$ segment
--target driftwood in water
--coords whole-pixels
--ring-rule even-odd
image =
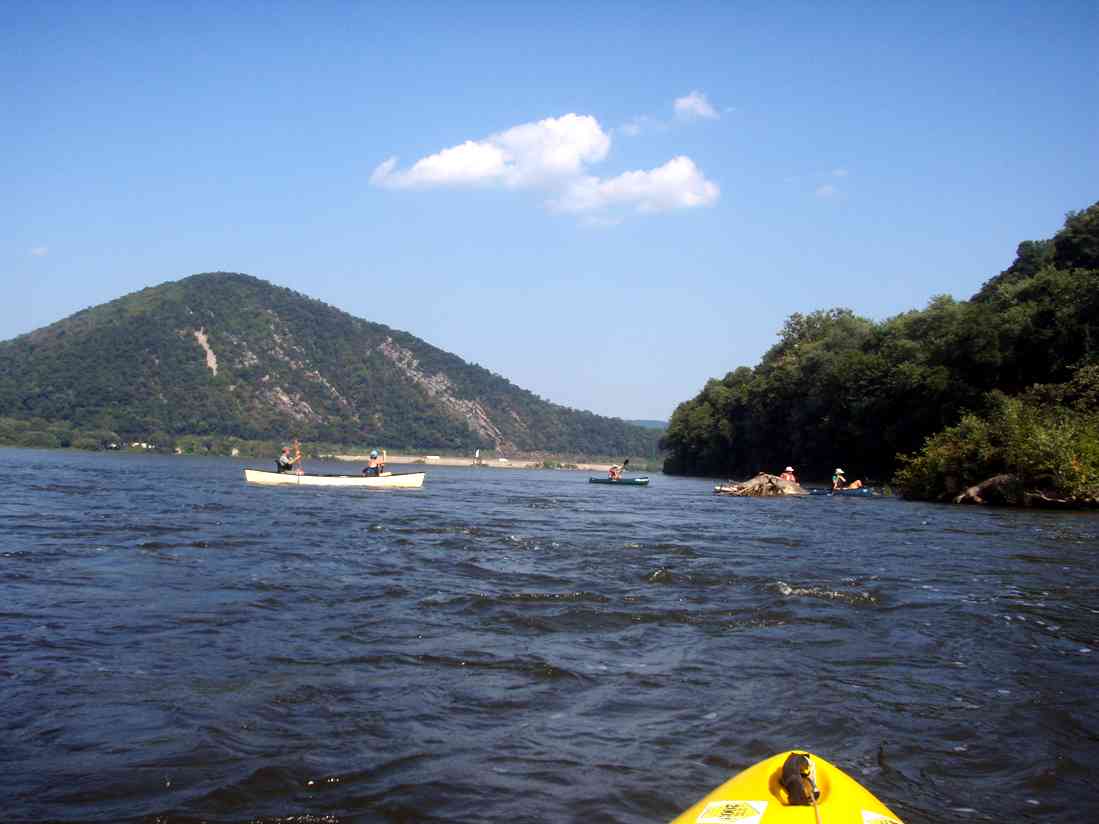
[[[784,480],[777,476],[765,473],[761,473],[749,480],[741,483],[728,482],[714,488],[714,492],[719,495],[738,496],[755,496],[759,497],[770,496],[801,495],[809,494],[797,483]]]
[[[1099,505],[1099,501],[1088,499],[1065,498],[1049,492],[1040,490],[1027,490],[1017,476],[1009,474],[999,474],[968,488],[953,498],[954,503],[963,504],[983,504],[1054,509],[1074,509],[1093,508]]]

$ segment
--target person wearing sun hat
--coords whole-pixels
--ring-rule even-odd
[[[792,466],[786,466],[784,471],[779,475],[780,479],[794,483],[797,483],[796,475]]]
[[[842,468],[837,468],[832,478],[832,491],[860,489],[864,486],[861,480],[857,479],[849,483],[847,482]]]

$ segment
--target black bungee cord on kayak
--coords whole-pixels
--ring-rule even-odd
[[[815,781],[814,770],[808,753],[793,752],[787,758],[782,767],[780,783],[786,789],[789,805],[796,805],[813,806],[816,818],[817,824],[821,822],[820,813],[817,803],[820,796],[820,791]]]

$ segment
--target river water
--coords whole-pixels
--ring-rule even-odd
[[[850,772],[910,824],[918,822],[1085,822],[1099,820],[1099,572],[1099,516],[948,507],[880,498],[729,499],[711,495],[712,482],[655,476],[648,489],[595,486],[580,472],[429,467],[423,490],[260,489],[242,482],[242,460],[2,450],[6,477],[0,512],[0,819],[21,822],[665,822],[735,772],[782,749],[809,748]]]

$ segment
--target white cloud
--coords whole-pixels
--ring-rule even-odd
[[[684,96],[674,100],[673,105],[676,119],[682,121],[702,119],[720,119],[721,115],[717,108],[712,105],[703,92],[695,90]],[[628,137],[635,137],[643,133],[666,131],[673,127],[674,121],[642,114],[634,117],[616,130]],[[724,109],[726,113],[736,111],[732,106]]]
[[[468,141],[463,144],[421,159],[407,172],[394,172],[398,158],[392,157],[380,164],[371,175],[371,182],[377,185],[398,188],[426,187],[436,185],[457,185],[481,182],[501,176],[505,165],[502,153],[493,146]]]
[[[31,249],[30,252],[31,255],[37,257],[44,257],[48,255],[49,251],[48,247],[44,246],[40,246]]]
[[[593,116],[568,115],[520,125],[478,141],[469,141],[420,159],[406,171],[397,171],[397,158],[390,158],[378,166],[370,177],[372,184],[389,188],[421,188],[452,185],[502,185],[508,187],[534,186],[558,179],[576,176],[586,163],[598,162],[608,154],[611,140]]]
[[[515,127],[480,140],[470,140],[422,158],[405,170],[398,169],[397,157],[390,157],[375,168],[370,178],[371,185],[393,189],[423,189],[439,187],[490,187],[543,190],[549,194],[547,205],[553,210],[586,215],[585,222],[594,225],[611,225],[618,220],[598,214],[609,209],[630,209],[640,212],[655,212],[712,205],[719,198],[720,187],[708,180],[689,157],[679,156],[652,170],[629,171],[607,180],[590,174],[588,167],[607,158],[612,141],[593,116],[569,114]],[[639,131],[644,121],[634,121]]]
[[[629,121],[618,128],[617,131],[628,137],[636,137],[644,133],[667,131],[668,127],[667,123],[647,115],[640,115],[633,118]]]
[[[710,119],[717,119],[721,116],[702,92],[696,90],[683,97],[677,98],[674,102],[674,109],[677,116],[682,119],[695,119],[699,118]]]
[[[706,178],[689,157],[680,156],[651,171],[633,171],[605,180],[589,176],[574,180],[551,205],[558,210],[569,212],[589,212],[619,206],[631,207],[640,212],[654,212],[713,205],[720,195],[720,188]]]

